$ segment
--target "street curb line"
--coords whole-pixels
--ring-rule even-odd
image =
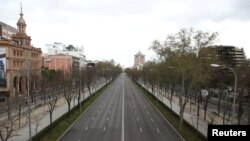
[[[91,102],[91,106],[90,104],[89,107],[75,120],[65,131],[56,141],[60,141],[60,140],[73,126],[73,124],[74,126],[76,122],[80,120],[80,119],[85,113],[86,112],[90,109],[88,108],[91,108],[96,102],[100,97],[99,97],[96,99],[95,100],[92,104]],[[97,90],[97,91],[106,86],[106,84],[104,84],[104,86]],[[109,84],[108,82],[107,87]],[[111,81],[112,83],[112,80]]]
[[[166,121],[170,126],[171,128],[172,126],[172,128],[183,141],[186,141],[182,136],[172,125],[162,114],[154,105],[147,97],[147,95],[146,97],[143,93],[143,95],[150,103],[157,111]],[[142,87],[139,83],[135,82],[138,84]],[[146,90],[144,87],[143,88]],[[138,86],[137,85],[137,87],[138,87]],[[147,91],[148,91],[148,90],[147,89]],[[150,92],[149,91],[149,93],[150,93]]]

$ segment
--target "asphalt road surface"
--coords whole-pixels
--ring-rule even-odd
[[[123,73],[113,82],[93,104],[80,118],[64,135],[60,140],[63,141],[163,141],[170,140],[168,141],[182,140],[177,134],[165,120],[153,107],[141,93],[138,87]]]

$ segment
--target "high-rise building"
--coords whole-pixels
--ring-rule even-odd
[[[19,31],[17,29],[7,24],[0,21],[0,40],[8,40],[12,39],[12,35],[17,33]]]
[[[41,77],[41,56],[42,52],[40,48],[36,48],[31,45],[31,37],[26,34],[26,23],[23,17],[22,8],[21,6],[20,17],[17,24],[18,31],[12,35],[10,40],[7,36],[5,40],[0,40],[0,97],[9,96],[14,96],[27,94],[28,90],[28,85],[31,92],[39,89],[39,81]]]
[[[239,48],[234,46],[216,45],[214,46],[210,46],[201,50],[203,52],[207,52],[209,51],[215,53],[215,57],[225,64],[226,65],[230,67],[241,66],[244,62],[246,59],[245,53],[243,48]],[[210,54],[207,54],[207,58],[209,55]]]
[[[143,65],[145,62],[145,55],[144,55],[139,51],[138,53],[134,55],[134,68],[136,68],[138,70],[142,69]]]

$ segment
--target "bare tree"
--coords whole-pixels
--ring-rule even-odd
[[[230,110],[232,106],[232,103],[230,103],[223,101],[223,125],[228,123],[230,116],[229,117],[230,113]],[[228,115],[228,116],[225,115],[229,114]]]
[[[41,123],[40,123],[42,118],[41,118],[39,114],[36,118],[35,116],[35,125],[34,123],[35,130],[35,134],[37,135],[38,131],[38,129]],[[36,135],[36,139],[34,140],[38,140],[38,139]]]
[[[18,118],[11,117],[9,120],[3,121],[0,123],[0,137],[2,141],[6,141],[12,137],[14,136],[18,136],[17,135],[15,132],[18,128],[16,124],[16,123],[18,119]]]
[[[94,82],[95,72],[95,68],[91,67],[87,67],[86,72],[87,76],[86,77],[86,84],[91,98],[92,94],[92,90],[90,89],[94,86],[92,86]]]
[[[46,95],[46,99],[45,100],[49,110],[50,120],[50,126],[52,123],[52,118],[54,109],[55,109],[58,98],[58,96],[59,96],[57,92],[58,92],[60,91],[56,91],[54,88],[52,91],[53,92],[51,92]]]
[[[75,94],[75,92],[74,88],[72,88],[71,84],[68,84],[66,89],[66,87],[64,87],[64,90],[63,95],[67,103],[68,107],[68,116],[70,116],[70,113],[69,115],[71,108],[71,102]]]

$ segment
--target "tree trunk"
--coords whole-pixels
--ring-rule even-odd
[[[182,102],[183,103],[182,99],[182,95],[179,95],[179,99],[180,109],[180,131],[182,131],[183,118],[183,114],[184,110],[183,112]]]
[[[21,104],[19,104],[19,108],[18,117],[19,123],[19,127],[20,129],[21,121],[20,122],[21,115]]]
[[[217,112],[218,110],[218,116],[220,114],[220,110],[221,102],[222,94],[222,90],[220,88],[219,92],[218,103]]]
[[[52,117],[53,111],[50,111],[50,126],[52,123]]]
[[[247,124],[250,125],[250,88],[247,89],[248,97],[247,104],[248,106],[247,105],[248,115],[248,119]]]
[[[238,119],[238,125],[240,125],[243,113],[243,92],[245,91],[241,90],[240,90],[239,94],[241,94],[238,96],[239,104],[237,117]]]
[[[91,90],[90,85],[86,86],[88,87],[88,90],[91,98],[92,93],[91,95]]]
[[[183,124],[183,113],[184,111],[183,111],[183,108],[180,108],[180,131],[182,131],[182,124]],[[182,106],[181,106],[182,107]]]
[[[68,115],[70,112],[71,106],[71,102],[70,101],[66,102],[68,103]]]
[[[171,111],[172,109],[172,99],[174,91],[174,88],[171,88],[170,99]]]

